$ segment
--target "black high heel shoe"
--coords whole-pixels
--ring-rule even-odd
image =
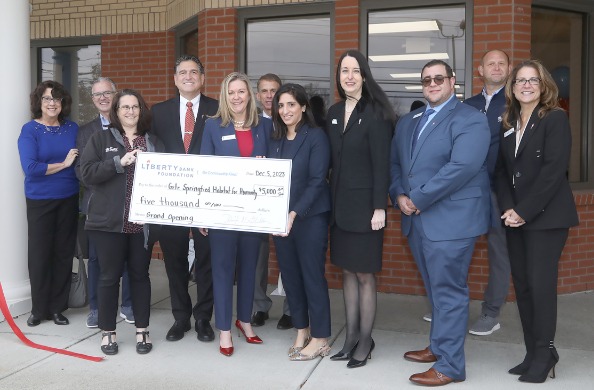
[[[375,343],[373,339],[372,340],[371,347],[369,352],[366,358],[365,359],[360,361],[353,358],[351,358],[347,364],[347,368],[356,368],[361,367],[365,365],[368,359],[371,359],[371,354],[375,346]]]
[[[108,339],[108,344],[106,345],[101,345],[101,350],[104,354],[109,355],[114,355],[118,353],[118,346],[117,342],[113,341],[112,340],[112,336],[113,336],[117,335],[115,331],[105,331],[107,332],[102,332],[102,337],[107,337]]]
[[[354,346],[349,352],[345,354],[344,352],[339,352],[336,354],[330,357],[330,360],[339,361],[346,360],[350,360],[352,356],[358,345],[358,341]]]
[[[145,330],[146,331],[138,331],[137,330],[136,335],[142,335],[142,341],[137,342],[136,346],[136,350],[138,354],[145,354],[149,353],[152,349],[152,343],[146,341],[148,336],[149,336],[149,331]]]
[[[532,362],[533,356],[527,354],[522,362],[516,366],[508,370],[508,373],[514,375],[522,375],[526,373],[530,367],[530,366]]]
[[[551,349],[551,356],[546,362],[538,361],[533,361],[526,373],[519,377],[519,381],[531,383],[542,383],[546,381],[547,377],[550,373],[550,378],[553,379],[556,377],[555,372],[555,367],[559,360],[559,357],[555,349]]]

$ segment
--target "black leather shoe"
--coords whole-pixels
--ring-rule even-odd
[[[148,336],[149,336],[149,331],[137,331],[136,334],[137,336],[140,335],[142,336],[142,341],[137,342],[136,346],[136,350],[138,354],[145,354],[149,353],[152,349],[152,343],[146,341]]]
[[[27,325],[30,327],[38,326],[41,322],[41,318],[37,317],[33,314],[31,314],[27,320]]]
[[[214,332],[211,326],[209,321],[206,319],[201,319],[196,321],[195,325],[195,329],[197,333],[197,339],[200,341],[205,342],[214,341]]]
[[[175,321],[174,323],[167,333],[166,340],[171,341],[178,341],[184,337],[184,333],[191,329],[190,319],[180,321]]]
[[[250,322],[252,326],[256,326],[257,327],[262,326],[265,324],[265,320],[269,320],[269,316],[267,312],[259,311],[258,311],[253,314]]]
[[[60,313],[55,313],[48,317],[48,320],[53,320],[56,325],[67,325],[69,324],[69,320],[64,316]]]
[[[293,325],[291,316],[284,314],[283,314],[281,318],[279,320],[277,324],[277,329],[284,330],[290,329],[293,328]]]

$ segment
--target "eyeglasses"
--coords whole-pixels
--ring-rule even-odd
[[[108,98],[115,94],[115,92],[113,91],[106,91],[102,92],[98,92],[94,93],[91,94],[92,98],[93,98],[97,99],[101,97]]]
[[[536,77],[531,77],[533,78],[526,79],[522,78],[518,79],[515,79],[514,82],[516,85],[523,86],[527,84],[525,83],[529,83],[531,85],[539,85],[541,81],[541,79]]]
[[[136,105],[131,106],[125,105],[123,106],[119,106],[118,108],[124,111],[131,111],[135,112],[140,110],[140,106]]]
[[[42,96],[41,99],[44,103],[48,104],[51,102],[55,103],[56,104],[61,104],[63,98],[58,97]]]
[[[426,87],[430,86],[432,81],[434,81],[436,85],[441,85],[444,83],[445,79],[448,79],[452,77],[450,76],[446,76],[438,75],[432,78],[430,77],[426,77],[422,79],[421,80],[421,84],[425,87]]]

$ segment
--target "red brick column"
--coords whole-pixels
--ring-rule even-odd
[[[101,46],[102,75],[113,79],[117,84],[118,89],[127,88],[133,88],[138,90],[149,105],[168,99],[175,93],[175,87],[173,81],[173,69],[175,50],[175,34],[171,32],[155,32],[153,33],[142,33],[111,35],[103,36]]]
[[[231,72],[238,70],[238,15],[236,9],[228,8],[223,9],[208,9],[201,12],[198,16],[198,36],[199,46],[198,50],[199,56],[206,69],[206,77],[205,86],[202,91],[207,95],[218,100],[220,92],[220,85],[224,77]]]

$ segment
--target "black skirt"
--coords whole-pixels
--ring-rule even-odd
[[[366,273],[376,273],[381,271],[382,265],[382,254],[384,229],[365,233],[351,232],[340,229],[337,225],[332,225],[330,232],[330,244],[331,260],[332,264],[345,269],[351,272]]]

